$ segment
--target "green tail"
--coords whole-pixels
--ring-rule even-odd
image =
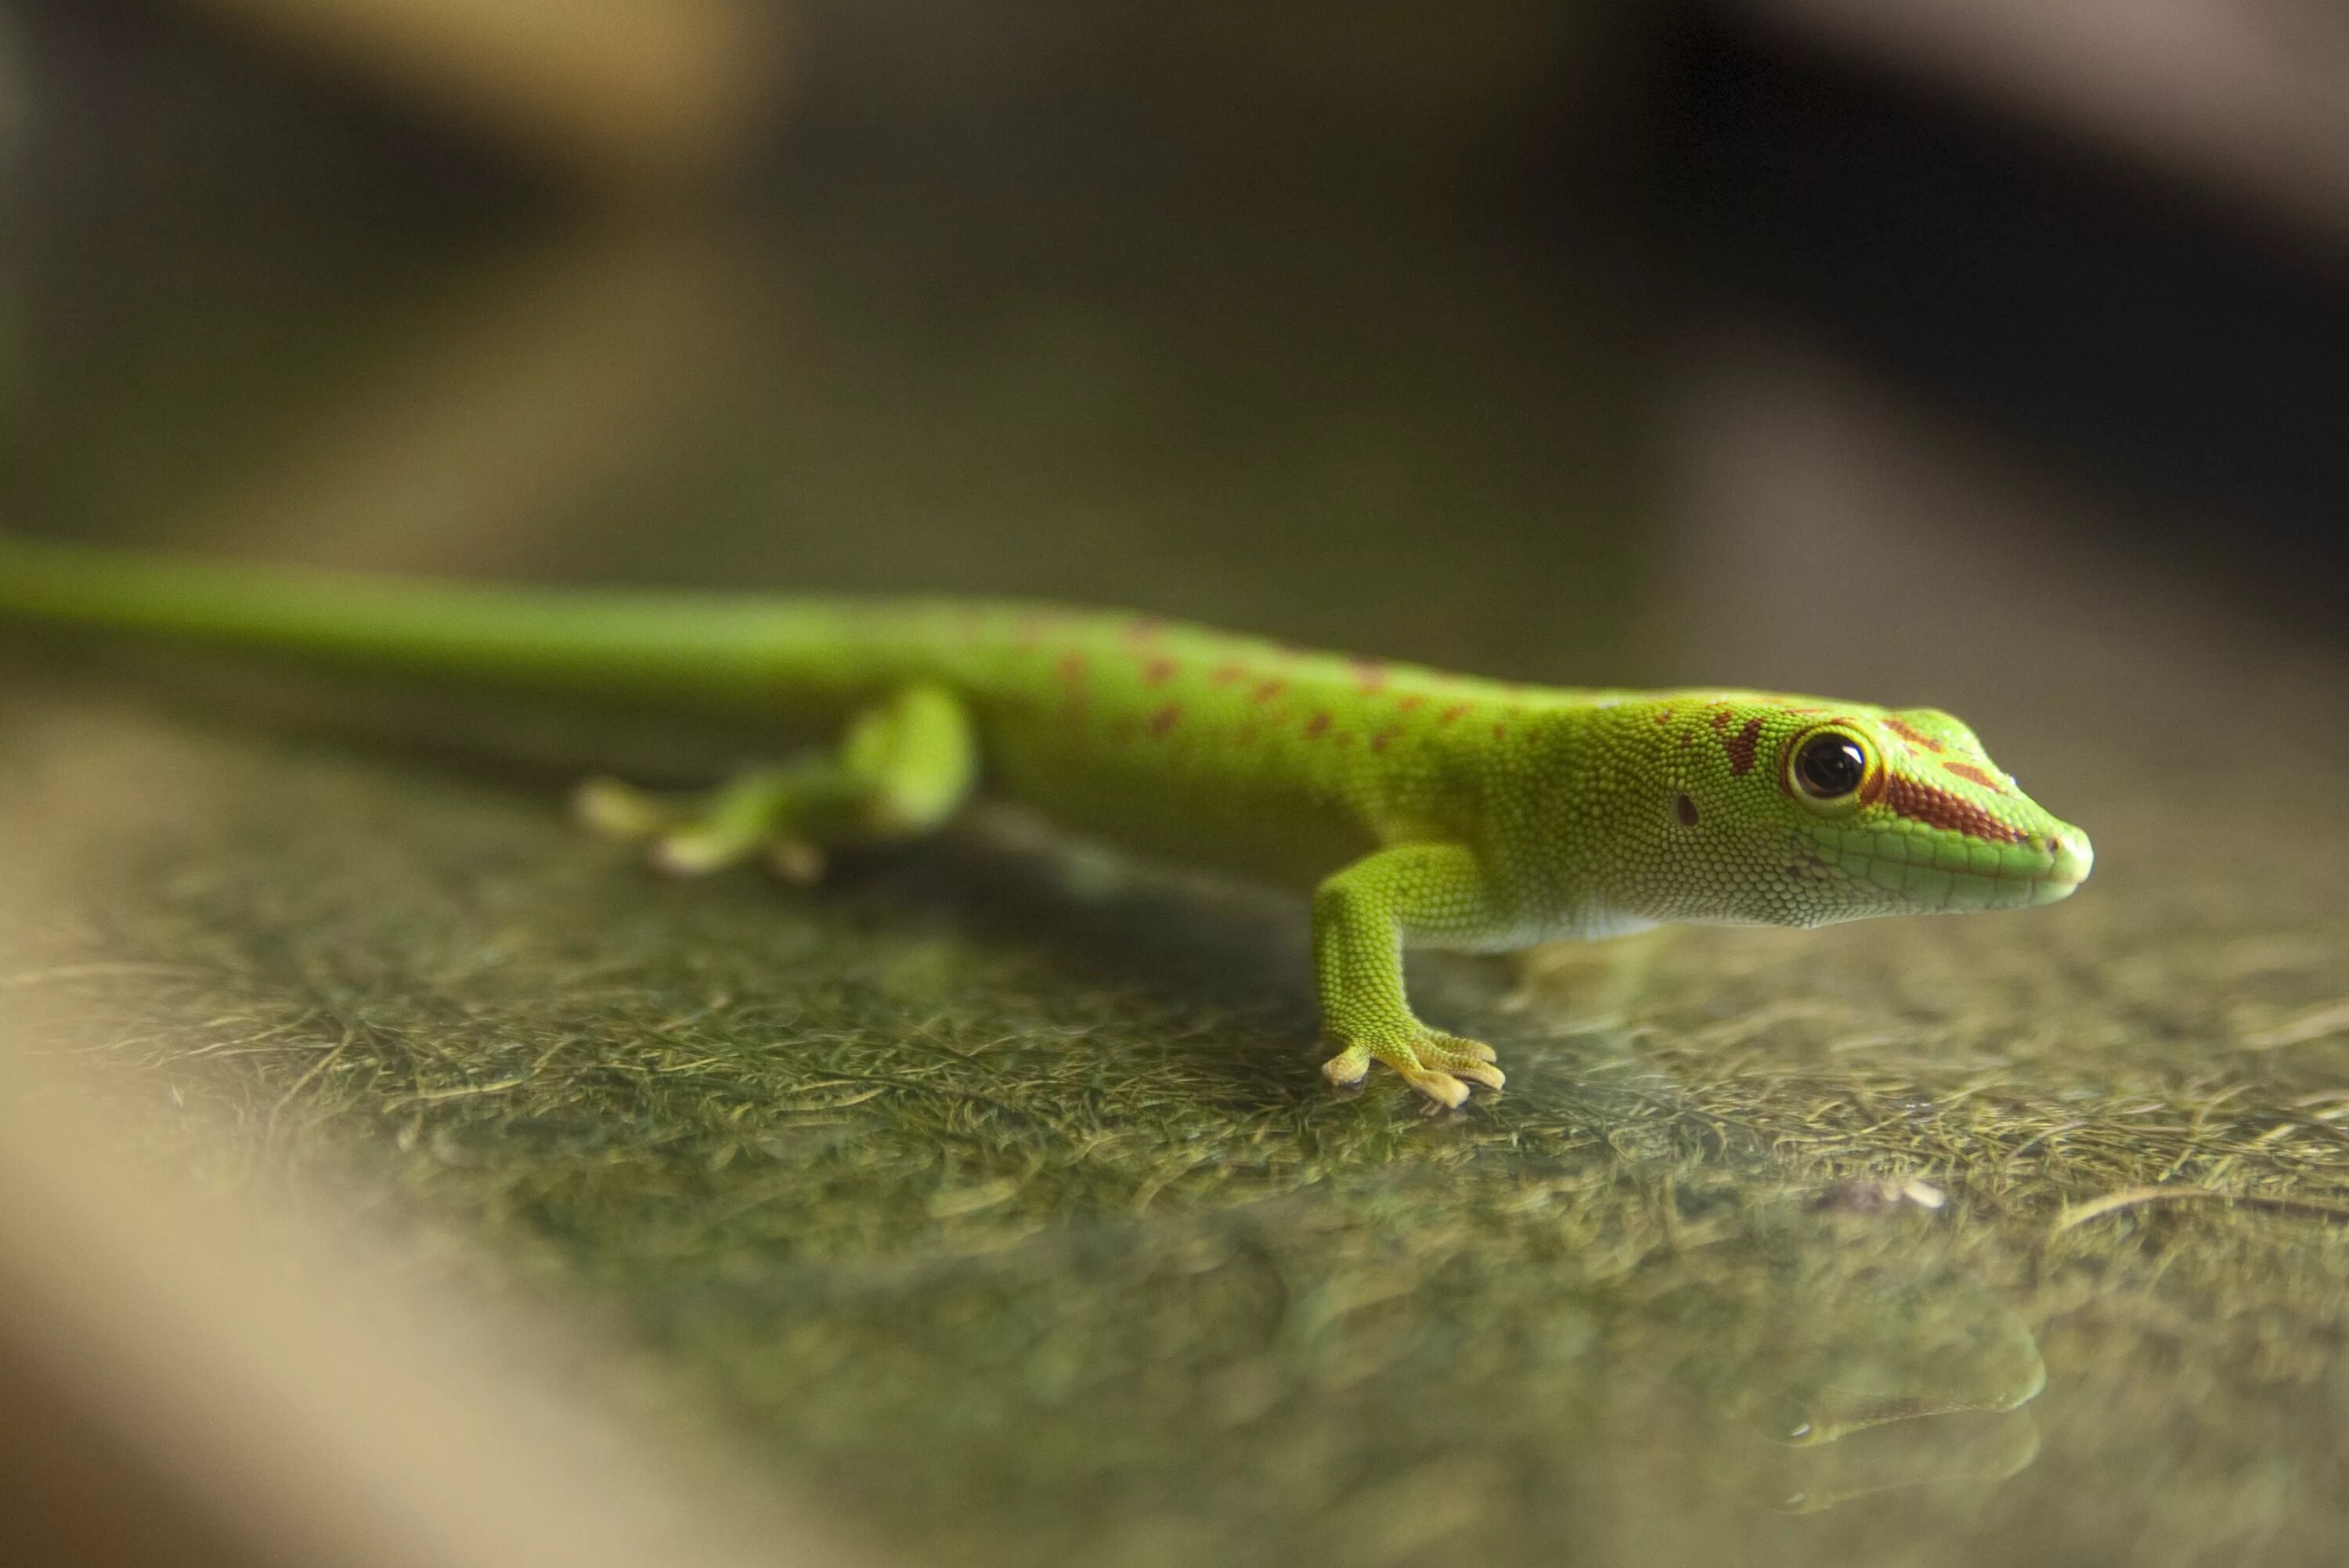
[[[501,587],[244,566],[176,555],[0,539],[0,618],[99,629],[265,653],[318,664],[746,716],[769,713],[792,697],[843,697],[898,677],[919,652],[886,631],[895,615],[853,601],[687,593]]]

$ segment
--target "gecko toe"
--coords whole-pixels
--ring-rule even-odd
[[[680,877],[701,876],[723,870],[742,859],[743,848],[717,836],[686,831],[667,834],[655,839],[648,857],[653,866],[660,872]]]
[[[656,837],[674,826],[674,812],[647,793],[606,776],[585,779],[574,789],[570,802],[574,818],[590,830],[602,836],[623,840],[643,840]]]
[[[1470,1099],[1469,1086],[1459,1078],[1446,1072],[1423,1069],[1398,1068],[1412,1088],[1436,1103],[1448,1109],[1455,1109]]]
[[[1480,1041],[1445,1033],[1431,1031],[1417,1050],[1421,1059],[1433,1062],[1440,1060],[1446,1065],[1453,1061],[1491,1063],[1497,1060],[1497,1054],[1493,1047]]]
[[[1422,1067],[1442,1071],[1498,1092],[1504,1087],[1506,1079],[1495,1064],[1496,1052],[1481,1042],[1445,1034],[1432,1034],[1429,1039],[1419,1047],[1415,1053]]]
[[[1489,1063],[1473,1063],[1451,1066],[1448,1070],[1457,1077],[1496,1092],[1502,1090],[1506,1085],[1506,1076],[1500,1068]]]

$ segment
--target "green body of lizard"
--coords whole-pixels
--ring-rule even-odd
[[[1357,1082],[1375,1059],[1447,1106],[1503,1080],[1487,1047],[1428,1028],[1406,1003],[1400,959],[1405,944],[1490,951],[1675,921],[1810,925],[1876,914],[2005,909],[2062,899],[2089,872],[2089,840],[2034,804],[1949,714],[1729,689],[1650,692],[1527,687],[1315,652],[1140,615],[997,602],[784,598],[460,586],[258,570],[184,559],[0,541],[0,614],[249,647],[317,661],[843,727],[838,748],[740,779],[688,805],[603,782],[582,791],[591,822],[648,839],[669,868],[703,871],[761,854],[806,876],[829,847],[908,838],[942,825],[979,783],[1143,851],[1288,884],[1311,892],[1317,975],[1335,1084]]]

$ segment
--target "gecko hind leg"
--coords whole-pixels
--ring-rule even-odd
[[[881,843],[918,836],[946,823],[968,796],[977,773],[977,743],[967,710],[954,693],[932,685],[905,687],[853,718],[837,749],[740,774],[711,791],[689,796],[659,795],[604,777],[585,781],[574,797],[575,812],[591,829],[609,836],[646,841],[655,865],[678,874],[705,874],[763,854],[780,873],[795,882],[811,882],[822,875],[827,851],[850,845]]]

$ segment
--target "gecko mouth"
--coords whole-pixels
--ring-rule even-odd
[[[2033,880],[2034,903],[2053,903],[2070,895],[2088,878],[2094,863],[2094,848],[2085,833],[2075,830],[2050,836],[2047,841],[2052,855],[2048,872]]]
[[[2054,903],[2069,896],[2086,880],[2094,864],[2093,848],[2085,834],[2069,827],[2008,844],[1988,844],[1954,835],[1925,835],[1847,830],[1840,844],[1821,843],[1816,857],[1857,882],[1871,884],[1913,910],[1959,912],[2020,908]]]

